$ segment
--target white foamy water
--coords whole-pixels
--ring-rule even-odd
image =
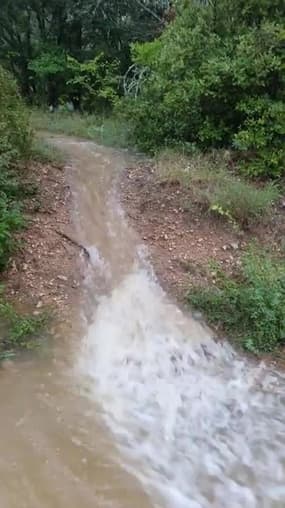
[[[124,452],[126,467],[130,468],[150,490],[159,492],[162,497],[161,506],[175,508],[285,508],[285,465],[284,378],[262,366],[257,367],[235,354],[229,346],[213,342],[208,332],[169,302],[163,292],[146,270],[136,268],[107,296],[102,299],[97,309],[82,348],[79,365],[81,375],[85,380],[90,396],[100,400],[106,421],[114,434],[118,445]]]
[[[143,252],[138,250],[135,236],[126,223],[122,211],[117,204],[114,185],[119,169],[132,163],[128,155],[92,144],[63,139],[60,143],[76,163],[78,214],[78,229],[82,243],[90,247],[91,264],[88,280],[88,331],[75,352],[77,381],[88,393],[90,406],[101,409],[103,418],[110,430],[125,468],[132,472],[151,495],[151,503],[163,508],[285,508],[285,378],[264,365],[256,366],[233,351],[229,345],[214,342],[208,331],[170,303],[143,260]],[[127,506],[142,508],[141,493],[136,489]],[[88,487],[94,483],[101,469],[97,468]],[[122,503],[125,508],[128,499],[123,487]],[[111,493],[114,479],[110,478],[109,486]]]

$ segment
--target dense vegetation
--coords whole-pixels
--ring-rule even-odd
[[[25,222],[21,209],[21,202],[27,195],[34,192],[34,187],[23,184],[19,173],[18,163],[30,154],[32,146],[32,138],[26,109],[18,93],[16,83],[8,73],[0,66],[0,272],[4,269],[15,246],[13,233],[24,226]],[[15,311],[14,307],[5,301],[1,285],[0,290],[0,331],[1,335],[0,346],[0,360],[14,353],[15,349],[31,347],[30,339],[42,326],[45,319],[43,315],[35,316],[24,316]]]
[[[19,195],[23,190],[16,177],[14,169],[16,164],[29,150],[31,142],[31,137],[26,110],[18,94],[16,84],[8,74],[0,66],[0,270],[4,266],[13,246],[12,232],[23,225],[23,219],[20,212],[18,199]]]
[[[188,295],[189,302],[194,306],[205,312],[211,324],[222,325],[223,331],[229,333],[242,343],[245,348],[253,353],[268,352],[272,351],[279,346],[283,346],[285,341],[285,265],[271,258],[267,255],[251,252],[244,257],[240,271],[232,278],[226,276],[223,272],[218,270],[218,283],[216,287],[204,288],[194,288]]]
[[[160,32],[165,22],[164,15],[169,3],[165,0],[111,0],[107,1],[87,0],[2,0],[0,15],[0,60],[16,77],[24,95],[31,103],[46,104],[56,106],[61,102],[72,102],[75,108],[85,109],[89,111],[100,110],[111,106],[120,88],[121,83],[120,76],[124,74],[130,65],[130,44],[135,41],[145,41],[151,39]]]
[[[266,0],[262,2],[237,0],[221,0],[204,4],[197,2],[181,2],[175,21],[154,42],[133,45],[133,61],[145,71],[141,80],[139,96],[127,101],[128,115],[132,123],[136,142],[144,149],[154,151],[162,145],[186,145],[190,149],[197,147],[203,149],[226,147],[237,150],[241,169],[250,176],[280,176],[284,170],[284,157],[285,115],[284,92],[285,72],[284,45],[285,41],[284,22],[285,16],[282,2]]]

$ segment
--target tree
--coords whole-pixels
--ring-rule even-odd
[[[95,0],[2,0],[0,15],[0,60],[17,78],[24,96],[32,101],[36,95],[42,99],[44,95],[49,101],[56,102],[62,90],[62,83],[65,79],[63,72],[63,59],[69,55],[81,62],[92,59],[102,52],[109,61],[119,61],[119,72],[124,73],[130,64],[130,43],[137,41],[147,41],[156,36],[161,30],[164,23],[163,14],[168,5],[167,0],[111,0],[107,1]],[[40,84],[35,78],[40,75]]]
[[[197,146],[202,149],[228,147],[238,149],[240,157],[247,162],[240,165],[253,176],[262,175],[278,176],[284,169],[285,108],[284,103],[284,50],[285,34],[282,22],[282,7],[280,2],[265,0],[261,2],[238,0],[222,0],[203,5],[199,2],[185,2],[177,11],[177,16],[160,37],[151,43],[133,45],[133,59],[136,64],[146,70],[138,98],[130,98],[123,108],[128,111],[136,140],[142,148],[152,150],[165,144],[184,143]]]

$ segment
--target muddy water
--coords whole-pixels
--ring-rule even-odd
[[[53,141],[64,149],[72,162],[72,182],[77,207],[74,216],[77,237],[89,248],[90,262],[86,270],[85,298],[72,323],[63,327],[62,338],[51,350],[37,358],[27,359],[0,371],[1,434],[0,475],[0,508],[122,507],[127,508],[285,508],[285,467],[284,376],[265,367],[252,365],[235,354],[228,345],[215,344],[207,330],[177,309],[167,298],[158,285],[139,241],[127,225],[115,192],[116,174],[131,161],[128,155],[96,146],[90,143],[57,138]]]

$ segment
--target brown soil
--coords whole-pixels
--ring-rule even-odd
[[[68,168],[48,164],[30,163],[28,168],[22,168],[23,176],[35,183],[38,189],[34,197],[27,199],[25,203],[25,214],[27,218],[27,227],[20,232],[17,236],[18,245],[14,255],[9,261],[7,269],[1,278],[5,285],[6,296],[19,308],[38,314],[44,309],[49,308],[62,318],[66,317],[76,302],[79,290],[80,274],[80,247],[63,237],[60,232],[69,233],[72,226],[70,213],[72,201],[72,197],[68,181]]]
[[[148,245],[153,265],[163,287],[182,302],[186,292],[192,285],[201,284],[206,285],[215,284],[215,269],[208,268],[211,259],[229,273],[234,272],[240,263],[240,259],[247,246],[254,241],[258,242],[265,246],[270,246],[271,251],[281,252],[285,246],[281,244],[285,236],[285,208],[280,204],[270,221],[265,225],[252,227],[249,231],[237,232],[226,222],[203,212],[195,200],[195,190],[186,189],[177,183],[161,183],[156,179],[155,170],[152,164],[141,164],[126,171],[121,182],[121,192],[123,204],[131,222]]]

